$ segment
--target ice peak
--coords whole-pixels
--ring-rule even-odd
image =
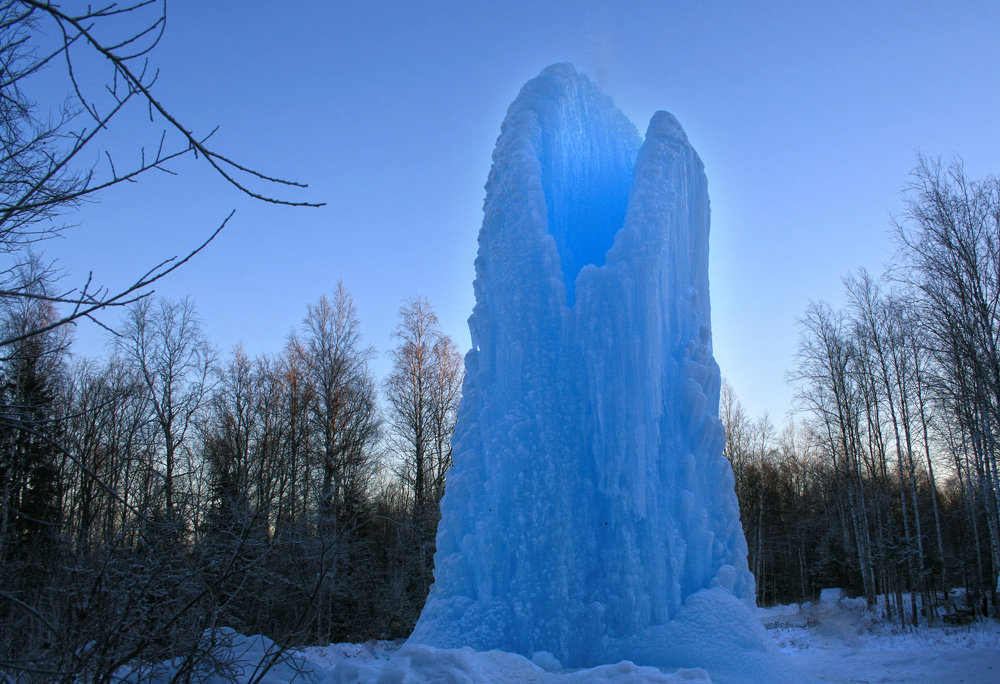
[[[681,140],[687,144],[688,141],[686,134],[679,121],[670,113],[659,109],[652,117],[648,128],[647,137],[652,134],[665,137],[672,137]]]
[[[632,182],[632,171],[641,140],[634,126],[592,82],[567,62],[548,67],[525,85],[509,110],[503,129],[506,136],[523,139],[525,150],[537,160],[538,178],[544,197],[548,232],[555,242],[568,306],[575,301],[575,284],[578,273],[587,264],[603,265],[606,253],[623,224]]]
[[[541,70],[537,78],[552,78],[574,80],[584,80],[589,81],[588,77],[577,70],[571,62],[558,62],[550,65]]]

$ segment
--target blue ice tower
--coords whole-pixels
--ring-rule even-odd
[[[703,165],[676,119],[666,112],[655,113],[644,137],[594,84],[568,64],[556,64],[525,85],[507,112],[493,156],[476,261],[475,308],[469,322],[472,338],[454,445],[454,466],[448,474],[435,555],[435,582],[410,642],[449,648],[501,649],[526,655],[546,650],[570,668],[623,661],[666,667],[704,667],[722,681],[748,672],[774,679],[768,638],[754,616],[754,579],[749,571],[731,467],[722,455],[724,436],[718,416],[720,372],[712,353],[708,273],[709,199]]]

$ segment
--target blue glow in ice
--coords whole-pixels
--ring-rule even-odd
[[[466,379],[437,541],[435,583],[410,642],[448,648],[501,649],[527,656],[548,651],[565,666],[587,666],[624,660],[660,666],[704,667],[715,673],[749,672],[760,681],[776,677],[766,634],[753,614],[754,580],[748,569],[731,468],[722,456],[723,432],[718,416],[720,373],[712,354],[708,278],[709,198],[702,164],[674,116],[655,113],[644,140],[610,100],[568,64],[550,66],[525,86],[509,109],[493,156],[476,263],[476,305],[469,322],[474,346],[466,358]]]
[[[583,79],[562,80],[539,78],[528,83],[508,115],[516,113],[516,118],[534,115],[540,139],[538,154],[541,181],[547,209],[548,229],[556,241],[569,305],[573,304],[576,276],[586,264],[604,265],[606,253],[624,223],[634,164],[641,140],[634,126],[616,109],[608,98]],[[549,71],[554,73],[564,68],[558,65]]]

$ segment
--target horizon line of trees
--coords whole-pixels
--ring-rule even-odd
[[[139,269],[135,278],[112,288],[85,276],[75,286],[40,255],[39,245],[63,233],[78,207],[155,171],[176,175],[181,159],[199,164],[234,194],[286,207],[319,207],[324,203],[300,198],[306,184],[252,167],[216,147],[211,126],[203,131],[159,99],[155,87],[159,72],[151,59],[166,27],[166,0],[140,0],[102,5],[24,0],[0,0],[0,528],[0,679],[7,681],[114,681],[116,668],[182,658],[177,680],[232,674],[217,656],[222,625],[273,636],[279,645],[266,661],[274,664],[288,643],[406,634],[422,605],[430,575],[437,507],[451,455],[450,435],[461,384],[462,363],[425,299],[412,299],[402,309],[389,379],[377,383],[368,368],[373,352],[360,338],[354,302],[344,288],[308,307],[303,325],[278,353],[250,358],[241,348],[221,359],[204,336],[191,301],[154,300],[152,287],[209,245],[234,215],[223,213],[198,246]],[[108,358],[70,362],[71,326],[86,319],[106,328],[102,314],[115,307],[126,312]]]
[[[797,389],[797,401],[804,420],[777,433],[767,416],[754,420],[746,415],[730,388],[724,388],[720,412],[727,434],[726,454],[733,465],[751,566],[758,583],[757,598],[760,603],[810,600],[823,586],[845,586],[874,604],[878,595],[887,596],[883,609],[901,623],[937,620],[936,606],[997,617],[997,573],[1000,569],[1000,481],[997,458],[1000,435],[1000,179],[990,176],[980,180],[967,178],[960,159],[946,165],[920,157],[905,191],[906,211],[893,225],[898,251],[896,263],[879,279],[863,271],[845,278],[845,305],[837,309],[824,302],[812,302],[800,320],[800,347],[790,377]],[[957,606],[947,590],[965,587],[966,605]]]
[[[57,264],[40,259],[38,245],[63,233],[78,207],[157,171],[176,175],[181,159],[200,164],[234,194],[277,205],[315,208],[323,203],[296,198],[307,185],[253,168],[216,147],[211,128],[202,130],[159,99],[155,87],[159,71],[150,59],[166,28],[166,0],[140,0],[102,5],[24,0],[0,0],[0,577],[0,679],[7,681],[112,681],[119,665],[184,657],[178,679],[227,671],[213,654],[220,619],[244,626],[271,620],[258,630],[277,635],[353,629],[332,597],[343,595],[344,576],[375,544],[369,517],[350,522],[354,496],[334,477],[352,467],[347,485],[370,472],[351,455],[381,433],[377,413],[364,432],[324,444],[319,436],[320,400],[313,398],[318,357],[306,346],[313,333],[301,331],[302,352],[250,360],[239,354],[218,364],[189,303],[152,300],[153,286],[196,256],[222,231],[234,213],[223,214],[200,245],[138,269],[135,278],[113,288],[83,276],[76,286],[59,277]],[[71,325],[84,319],[103,326],[101,314],[114,307],[129,309],[111,359],[68,364]],[[397,513],[409,528],[405,490],[362,501],[366,517],[376,505],[383,506],[382,538],[407,550],[414,537],[385,522]],[[341,436],[341,418],[377,395],[363,362],[330,407]],[[355,570],[376,585],[393,565],[412,561],[401,552]],[[406,622],[413,585],[386,590],[400,596],[396,621]]]
[[[71,361],[66,327],[27,337],[0,361],[0,638],[0,672],[48,678],[82,676],[105,682],[125,663],[155,663],[183,655],[194,669],[212,660],[203,635],[221,626],[268,635],[282,645],[407,636],[420,612],[432,578],[435,537],[463,371],[462,359],[425,298],[411,298],[400,310],[390,373],[380,384],[368,370],[375,351],[362,341],[354,300],[343,286],[308,306],[302,324],[277,354],[249,357],[240,346],[221,359],[204,336],[192,301],[144,298],[132,304],[106,358]],[[4,335],[38,328],[59,315],[52,303],[38,297],[0,308]],[[44,277],[32,285],[44,293]]]

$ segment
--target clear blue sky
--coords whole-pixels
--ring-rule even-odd
[[[551,62],[570,61],[596,81],[643,132],[653,111],[664,108],[678,117],[705,163],[712,200],[711,279],[716,358],[748,409],[782,422],[792,395],[784,380],[797,344],[796,320],[810,299],[841,300],[841,276],[863,265],[879,273],[892,254],[887,219],[901,208],[900,191],[919,151],[932,156],[961,154],[973,175],[1000,171],[1000,4],[959,2],[379,2],[174,0],[169,5],[167,33],[151,60],[162,70],[156,91],[163,102],[198,132],[220,125],[216,148],[261,170],[311,183],[303,198],[328,202],[323,209],[281,209],[248,201],[192,163],[177,164],[180,177],[162,175],[109,193],[74,219],[81,228],[47,248],[80,282],[90,268],[105,285],[122,285],[155,262],[199,243],[233,207],[238,214],[211,248],[157,289],[166,296],[194,296],[211,340],[224,352],[241,340],[250,353],[277,352],[310,303],[342,280],[356,298],[365,334],[380,355],[374,370],[383,374],[399,305],[418,293],[431,299],[444,327],[464,351],[469,345],[465,320],[472,309],[473,261],[490,156],[505,111],[523,83]],[[78,333],[78,352],[100,354],[103,333],[85,325]],[[155,148],[159,127],[142,133],[129,122],[119,133]],[[124,164],[129,146],[116,141]]]

